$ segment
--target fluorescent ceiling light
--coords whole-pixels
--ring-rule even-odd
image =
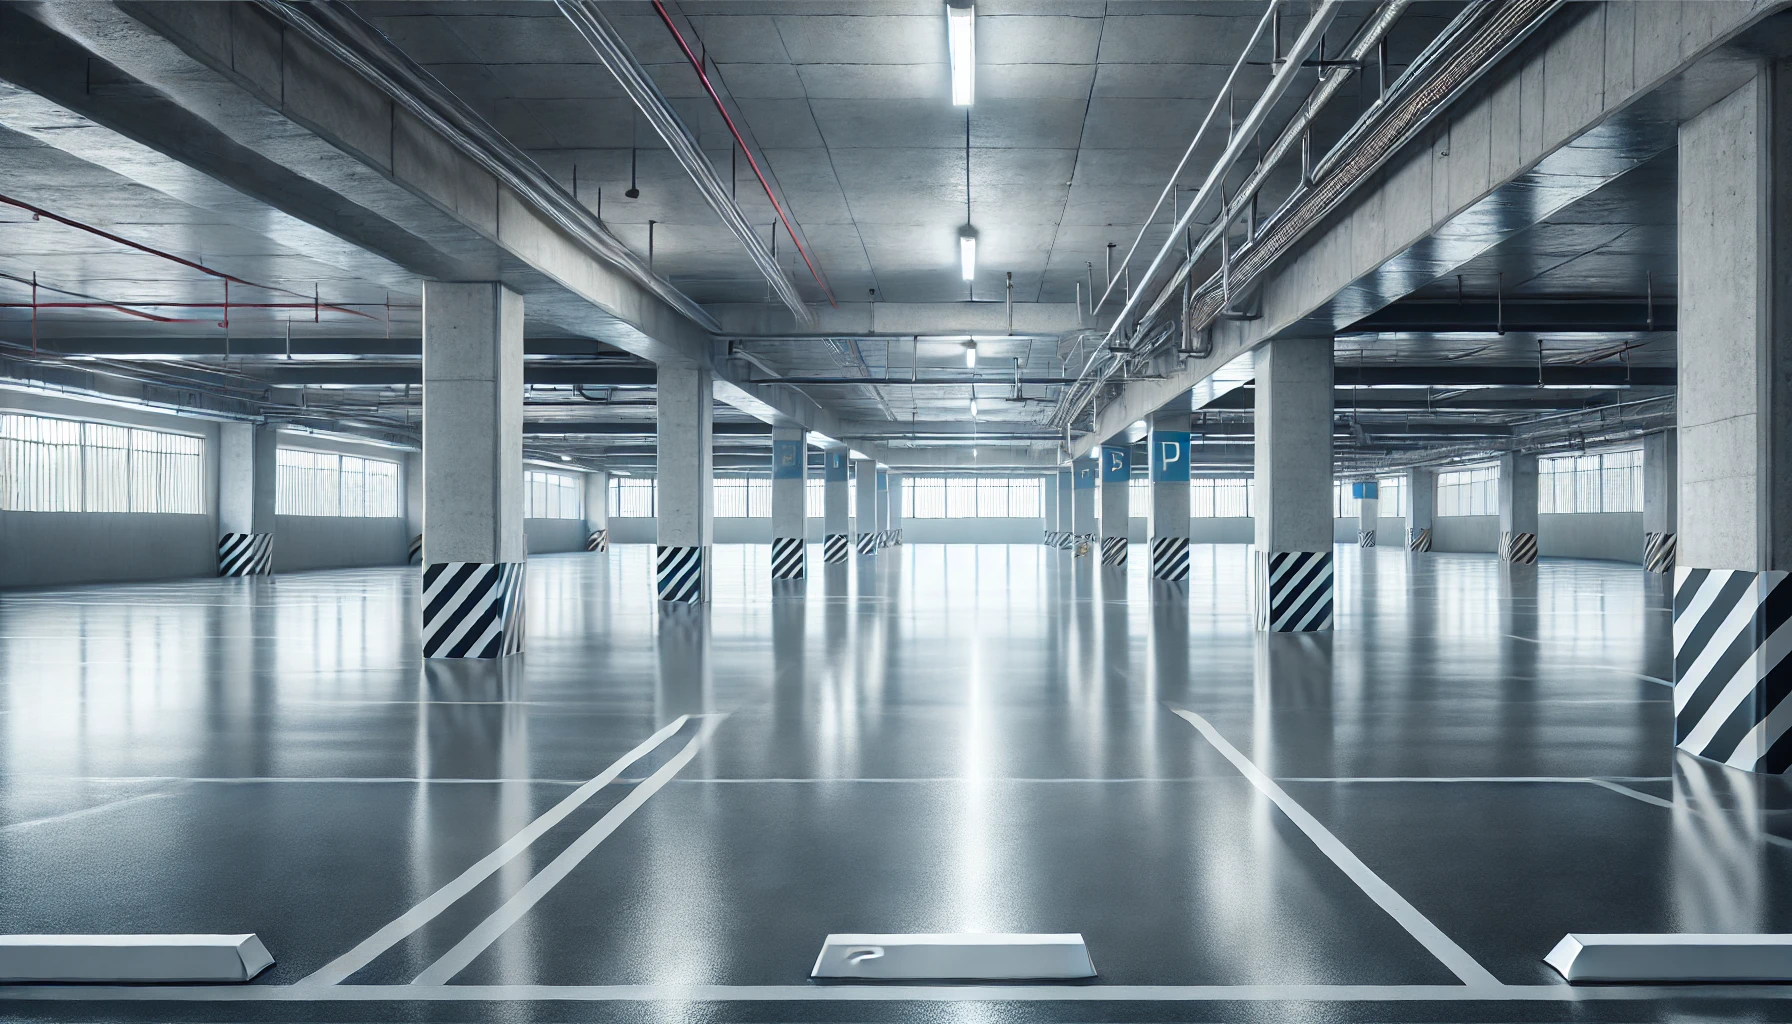
[[[967,368],[975,368],[977,359],[977,343],[973,340],[967,342],[965,351],[966,365]]]
[[[560,457],[563,462],[569,462],[573,461],[571,456],[563,453]]]
[[[612,475],[626,477],[631,475],[630,471],[619,469],[614,469],[610,471]]]
[[[957,106],[970,106],[974,103],[975,71],[974,34],[975,10],[971,0],[948,0],[947,12],[949,53],[952,84],[952,105]]]
[[[977,232],[971,225],[967,224],[959,231],[961,270],[961,276],[964,281],[974,281],[976,274],[976,264]]]
[[[978,410],[976,397],[973,395],[970,400],[970,414],[973,419],[977,418]]]

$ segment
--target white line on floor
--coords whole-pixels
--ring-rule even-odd
[[[1455,985],[1241,985],[1237,986],[1065,985],[742,985],[625,984],[581,986],[499,985],[173,986],[6,986],[0,993],[4,1000],[150,1002],[509,1002],[530,1001],[615,1002],[1128,1002],[1545,1002],[1792,999],[1792,985],[1658,986],[1534,985],[1459,986]]]
[[[300,987],[337,985],[443,912],[618,777],[624,770],[680,730],[691,717],[683,714],[662,728],[565,798],[440,889],[342,955],[299,982]]]
[[[1599,777],[1535,776],[1491,776],[1487,777],[1457,776],[1453,777],[1280,777],[1277,782],[1314,783],[1588,783],[1601,784],[1608,781],[1627,782],[1671,782],[1671,777],[1633,777],[1621,776]]]
[[[1587,779],[1589,783],[1641,802],[1671,810],[1676,806],[1672,801],[1626,787],[1605,779]],[[1775,834],[1763,832],[1760,837],[1766,843],[1784,848],[1792,848],[1792,840]],[[1717,816],[1704,811],[1692,804],[1687,804],[1686,809],[1707,817]]]
[[[418,986],[445,985],[484,951],[543,898],[638,809],[696,756],[706,740],[727,715],[706,716],[697,733],[682,749],[609,811],[518,890],[514,895],[418,976],[412,984]]]
[[[1172,712],[1190,723],[1261,792],[1265,794],[1316,846],[1368,896],[1469,987],[1501,987],[1501,983],[1466,952],[1362,862],[1345,845],[1198,714],[1180,707],[1171,706]]]
[[[167,797],[171,794],[164,792],[154,792],[115,800],[100,804],[45,817],[17,822],[0,827],[0,834],[9,834],[107,812],[123,806]]]

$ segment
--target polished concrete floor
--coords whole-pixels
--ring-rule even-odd
[[[865,559],[773,587],[767,547],[718,547],[711,605],[668,609],[650,601],[651,548],[539,557],[529,562],[526,654],[503,663],[420,663],[414,568],[0,593],[0,932],[259,932],[278,962],[252,986],[198,989],[0,988],[0,1020],[1787,1020],[1792,988],[1570,989],[1540,959],[1566,931],[1792,931],[1792,788],[1676,755],[1671,748],[1670,609],[1663,581],[1626,565],[1559,561],[1508,569],[1490,557],[1339,548],[1339,613],[1334,634],[1262,636],[1250,630],[1244,546],[1194,547],[1191,583],[1172,587],[1037,547],[908,546]],[[1101,977],[1077,986],[814,985],[806,975],[828,932],[1081,931]]]

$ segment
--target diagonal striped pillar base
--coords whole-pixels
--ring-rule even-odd
[[[263,576],[272,574],[272,551],[273,535],[269,533],[226,533],[220,539],[218,546],[218,576],[225,577]]]
[[[1168,581],[1181,581],[1187,579],[1189,574],[1189,539],[1182,537],[1159,537],[1153,539],[1151,546],[1152,578]]]
[[[1646,536],[1643,562],[1645,570],[1649,572],[1666,574],[1674,571],[1676,564],[1676,533],[1648,532]]]
[[[422,563],[423,553],[423,537],[421,533],[412,538],[409,548],[408,557],[408,563],[419,565]]]
[[[525,563],[486,563],[454,562],[426,564],[423,569],[423,657],[428,658],[459,658],[492,659],[517,654],[522,651],[524,623],[523,590]]]
[[[1409,538],[1408,547],[1411,552],[1430,552],[1432,544],[1431,528],[1421,528],[1409,530]]]
[[[1676,569],[1673,621],[1675,740],[1680,749],[1742,770],[1780,774],[1792,767],[1792,736],[1788,736],[1792,709],[1784,700],[1792,681],[1792,573],[1680,568]]]
[[[1377,546],[1376,531],[1372,529],[1359,531],[1359,546],[1362,548],[1373,548]]]
[[[696,603],[706,599],[705,577],[706,547],[701,545],[691,546],[658,545],[657,550],[656,593],[658,601],[678,603]]]
[[[841,563],[847,561],[850,548],[848,534],[828,534],[824,536],[823,555],[823,563]]]
[[[857,536],[856,548],[859,555],[864,556],[874,556],[878,547],[876,533],[862,533]]]
[[[1124,567],[1127,563],[1128,551],[1128,539],[1123,537],[1104,537],[1101,541],[1101,564],[1108,566]]]
[[[586,551],[591,552],[608,552],[609,546],[607,527],[591,531],[587,540]]]
[[[772,579],[777,580],[802,579],[806,573],[806,546],[804,538],[796,537],[781,537],[773,539],[772,550]]]
[[[1330,630],[1333,624],[1333,553],[1327,551],[1256,552],[1253,570],[1253,612],[1257,629],[1273,632],[1301,632]]]
[[[1535,534],[1523,532],[1516,533],[1502,532],[1499,548],[1500,557],[1507,562],[1515,564],[1534,564],[1538,556],[1537,542]]]

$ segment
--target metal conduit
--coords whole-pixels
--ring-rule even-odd
[[[805,326],[816,320],[764,240],[758,236],[690,132],[649,75],[643,69],[608,20],[591,0],[556,0],[559,9],[607,67],[692,180],[705,201],[741,243],[776,295]]]
[[[407,111],[452,142],[456,148],[529,202],[589,251],[609,263],[706,331],[718,334],[720,326],[700,305],[653,273],[639,257],[606,229],[595,215],[533,161],[340,0],[324,0],[302,4],[284,0],[256,0],[265,10],[374,85]]]

